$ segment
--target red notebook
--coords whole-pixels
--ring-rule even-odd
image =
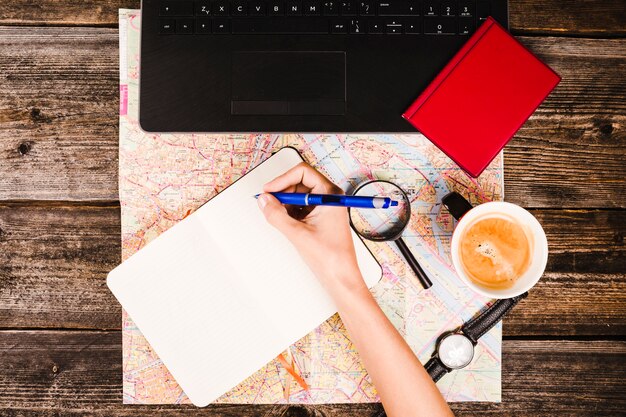
[[[402,116],[435,144],[471,176],[478,177],[481,173],[559,82],[561,77],[542,62],[516,40],[492,18],[488,18]]]

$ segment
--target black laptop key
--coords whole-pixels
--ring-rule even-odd
[[[232,21],[232,32],[235,34],[248,34],[252,33],[261,34],[327,34],[329,29],[327,20],[322,18],[313,17],[305,18],[250,18],[234,18]]]
[[[435,16],[439,14],[439,3],[434,1],[425,1],[423,4],[423,15],[426,16]]]
[[[276,16],[280,15],[284,15],[284,2],[280,1],[273,1],[269,3],[269,15]]]
[[[425,18],[424,21],[424,34],[440,34],[447,35],[456,33],[456,23],[455,19],[447,18]]]
[[[220,0],[221,1],[217,1],[213,2],[212,7],[212,12],[214,15],[221,16],[225,16],[229,14],[229,5],[228,1]]]
[[[464,35],[468,35],[473,33],[475,28],[475,24],[474,19],[473,17],[466,18],[468,17],[463,17],[459,18],[459,34]]]
[[[384,24],[382,20],[383,19],[368,19],[368,25],[367,29],[369,34],[383,34],[384,32]]]
[[[379,1],[381,2],[377,2],[377,9],[378,15],[384,16],[385,15],[393,15],[393,2],[387,1]]]
[[[231,3],[231,14],[235,16],[243,16],[247,15],[247,1],[237,0]]]
[[[248,10],[250,15],[253,16],[264,16],[266,13],[266,3],[256,1],[251,3]]]
[[[359,19],[350,19],[349,24],[349,33],[352,34],[365,34],[365,26],[363,20]]]
[[[331,33],[336,34],[346,34],[348,30],[347,25],[345,20],[340,20],[336,19],[331,22]]]
[[[318,1],[305,1],[303,4],[303,11],[304,15],[320,15],[321,13],[321,3]]]
[[[356,16],[357,14],[356,2],[348,1],[342,1],[340,2],[341,8],[341,15],[344,16]]]
[[[293,16],[297,16],[302,14],[302,6],[301,2],[295,1],[288,1],[286,4],[286,14],[289,15]]]
[[[359,14],[365,16],[373,15],[375,14],[375,10],[374,3],[368,0],[369,1],[361,1],[359,4]]]
[[[484,21],[489,16],[491,12],[490,3],[483,1],[479,1],[476,6],[476,14],[479,20],[480,21]]]
[[[460,1],[459,4],[458,12],[459,16],[469,17],[474,16],[474,9],[475,9],[473,1]]]
[[[440,12],[442,16],[454,16],[456,15],[456,11],[457,3],[456,1],[443,1],[440,6]]]
[[[199,18],[196,20],[195,31],[198,34],[210,34],[211,32],[211,23],[212,23],[211,19],[205,18]]]
[[[421,19],[415,18],[408,18],[404,20],[404,31],[406,34],[410,34],[414,35],[417,34],[421,34]]]
[[[414,3],[408,3],[404,1],[398,0],[394,0],[392,1],[380,1],[378,4],[378,14],[382,16],[402,16],[419,15],[419,11],[418,6]]]
[[[230,27],[230,20],[228,19],[215,19],[213,22],[213,33],[222,34],[230,33],[231,32]]]
[[[159,33],[162,34],[172,34],[176,33],[176,21],[173,19],[160,19],[159,24]]]
[[[332,1],[326,0],[322,2],[323,10],[323,15],[328,16],[337,16],[339,15],[338,4],[336,1]]]
[[[195,14],[198,16],[209,16],[211,13],[211,5],[209,1],[197,1],[195,4]]]
[[[410,1],[405,7],[406,7],[406,15],[415,16],[419,15],[420,13],[420,5],[418,2],[414,2]]]
[[[193,34],[194,22],[195,21],[191,18],[186,18],[182,19],[178,19],[177,21],[177,25],[176,32],[178,34]]]
[[[194,11],[194,5],[192,1],[162,1],[160,5],[160,16],[192,16]]]
[[[389,19],[385,21],[385,33],[388,34],[402,34],[403,30],[403,23],[398,19]]]

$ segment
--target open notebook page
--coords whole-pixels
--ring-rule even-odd
[[[266,223],[253,196],[260,191],[262,185],[302,161],[299,154],[290,147],[278,152],[187,218],[164,233],[109,274],[109,286],[166,366],[194,404],[202,407],[213,401],[263,366],[291,344],[311,331],[336,311],[330,299],[287,239]],[[368,284],[373,285],[382,276],[380,267],[359,239],[355,237],[359,264]]]

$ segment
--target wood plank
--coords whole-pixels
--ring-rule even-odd
[[[117,201],[117,34],[114,29],[58,28],[6,28],[0,28],[0,72],[4,80],[0,86],[0,200],[54,200]],[[622,191],[625,185],[626,169],[623,159],[626,152],[625,130],[626,118],[626,40],[600,40],[557,38],[522,38],[523,42],[542,57],[564,77],[562,83],[520,131],[505,151],[505,180],[507,200],[530,207],[626,207]]]
[[[83,200],[117,200],[118,140],[118,39],[116,30],[97,30],[86,28],[63,29],[59,28],[30,29],[24,28],[0,28],[0,139],[0,199]]]
[[[566,0],[509,0],[510,29],[515,33],[534,34],[601,36],[614,36],[626,33],[626,22],[624,6],[622,0],[598,0],[594,1]],[[84,0],[80,2],[52,0],[11,0],[0,3],[0,25],[46,25],[113,26],[117,25],[117,8],[139,8],[140,0]]]
[[[105,286],[106,274],[120,262],[120,220],[118,207],[105,207],[17,204],[0,204],[0,328],[67,328],[120,329],[120,307]],[[547,234],[551,252],[546,274],[520,307],[514,310],[505,323],[505,336],[534,335],[626,335],[626,250],[623,239],[626,232],[626,211],[572,211],[534,210]]]
[[[121,401],[122,376],[121,361],[121,332],[13,331],[1,331],[0,336],[0,366],[4,370],[0,375],[0,408],[2,415],[19,416],[85,415],[102,416],[160,415],[185,416],[207,415],[224,416],[373,416],[381,407],[373,404],[302,406],[271,405],[261,406],[210,406],[204,410],[188,406],[122,406]],[[457,415],[472,415],[481,414],[550,416],[555,415],[606,415],[626,410],[626,371],[622,365],[626,357],[626,341],[537,341],[507,340],[503,347],[503,402],[499,404],[491,403],[455,403],[451,405]]]
[[[78,2],[70,0],[10,0],[0,3],[0,25],[60,26],[118,26],[118,8],[140,9],[140,0],[82,0]]]
[[[121,261],[120,222],[119,207],[16,206],[12,205],[0,206],[0,327],[93,328],[121,328],[121,308],[106,286],[106,274]]]
[[[546,34],[554,36],[563,35],[596,36],[614,36],[626,34],[626,9],[622,0],[600,0],[596,1],[590,0],[583,1],[579,0],[509,0],[510,29],[515,33],[531,34]]]

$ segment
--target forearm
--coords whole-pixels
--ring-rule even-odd
[[[381,310],[365,285],[352,283],[349,288],[336,288],[330,291],[335,300],[340,315],[380,396],[382,402],[389,417],[425,416],[432,417],[453,415],[434,383],[418,359],[405,341]]]

